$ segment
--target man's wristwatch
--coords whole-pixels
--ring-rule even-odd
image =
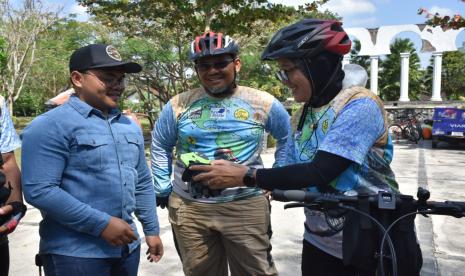
[[[247,172],[246,173],[243,178],[243,183],[248,187],[257,187],[256,180],[254,176],[254,172],[257,170],[254,168],[249,167]]]

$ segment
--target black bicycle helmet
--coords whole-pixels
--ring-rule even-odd
[[[190,59],[194,61],[206,56],[210,56],[226,54],[230,54],[236,56],[239,51],[239,46],[231,37],[220,32],[216,33],[209,31],[211,32],[206,32],[200,36],[197,36],[191,44],[189,55]]]
[[[305,19],[283,28],[276,33],[268,44],[261,57],[264,60],[274,60],[278,58],[287,58],[291,59],[300,58],[311,58],[324,51],[340,55],[342,56],[350,51],[351,47],[351,41],[342,27],[342,23],[334,20]]]

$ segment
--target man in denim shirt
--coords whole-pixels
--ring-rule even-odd
[[[111,45],[92,44],[77,50],[71,55],[70,62],[71,81],[76,92],[68,102],[36,118],[23,132],[22,168],[25,199],[41,211],[43,218],[40,224],[40,250],[46,275],[64,275],[68,276],[89,275],[137,275],[140,253],[140,240],[132,215],[133,211],[142,224],[148,249],[148,260],[157,262],[163,256],[163,247],[160,239],[155,197],[151,176],[144,154],[144,145],[141,130],[134,122],[121,114],[117,104],[125,87],[125,73],[136,73],[142,71],[138,63],[122,62],[116,49]]]

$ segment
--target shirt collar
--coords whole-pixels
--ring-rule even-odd
[[[99,110],[94,108],[85,102],[81,100],[78,96],[74,95],[72,95],[69,100],[68,103],[78,112],[84,117],[86,118],[90,116],[92,112],[101,116],[103,116],[103,113]],[[108,115],[109,118],[118,117],[122,114],[120,110],[115,108],[110,110]]]

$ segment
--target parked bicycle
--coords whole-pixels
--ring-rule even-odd
[[[421,139],[422,133],[421,123],[422,113],[416,113],[414,114],[408,114],[404,117],[398,117],[393,123],[389,125],[388,130],[389,134],[391,135],[391,139],[395,142],[397,142],[402,139],[406,139],[409,141],[416,143]]]
[[[420,187],[417,193],[418,201],[409,195],[405,195],[382,191],[374,195],[361,194],[356,196],[350,196],[331,194],[325,194],[300,190],[274,190],[272,194],[274,200],[287,202],[294,201],[295,203],[286,204],[284,208],[304,207],[323,212],[329,227],[333,228],[338,231],[344,231],[343,239],[343,261],[372,267],[377,270],[377,275],[405,275],[418,275],[422,265],[422,258],[420,249],[413,230],[415,215],[420,214],[426,216],[430,214],[445,215],[460,218],[465,216],[465,202],[450,201],[440,202],[428,201],[430,192]],[[370,222],[375,224],[379,231],[374,226],[370,227]],[[391,270],[387,271],[387,265],[391,265]],[[384,254],[387,248],[390,254]],[[388,248],[384,247],[387,241]],[[376,237],[375,242],[372,237]]]

